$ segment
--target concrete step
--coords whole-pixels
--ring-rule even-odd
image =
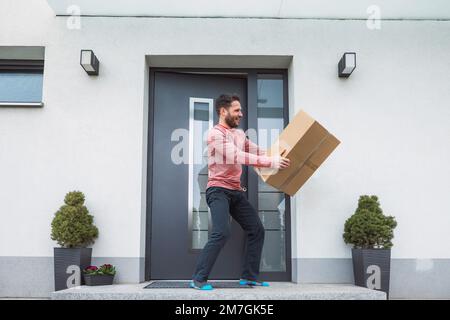
[[[151,282],[136,284],[119,284],[107,286],[82,286],[51,293],[51,299],[56,300],[385,300],[387,295],[383,292],[369,289],[348,284],[299,284],[288,282],[271,282],[269,287],[256,287],[249,289],[215,289],[211,291],[202,291],[191,289],[145,289],[143,288]]]

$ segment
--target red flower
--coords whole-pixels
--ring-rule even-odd
[[[90,266],[86,268],[86,270],[95,271],[99,269],[95,266]]]

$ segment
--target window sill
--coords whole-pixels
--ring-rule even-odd
[[[20,107],[35,108],[39,108],[44,106],[44,103],[42,102],[0,102],[0,107]]]

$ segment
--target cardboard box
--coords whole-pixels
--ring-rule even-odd
[[[288,168],[280,170],[268,168],[255,168],[255,170],[261,177],[263,181],[281,191],[291,196],[297,192],[332,152],[339,145],[340,141],[315,120],[304,111],[300,111],[283,131],[273,145],[267,152],[268,155],[275,155],[275,154],[289,158],[291,162]]]

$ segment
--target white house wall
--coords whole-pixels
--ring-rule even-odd
[[[188,55],[209,55],[213,65],[221,63],[213,56],[269,56],[288,56],[290,116],[303,108],[340,139],[342,143],[295,197],[292,215],[294,280],[301,282],[353,282],[350,247],[342,242],[343,223],[355,210],[359,194],[378,194],[384,213],[396,216],[398,222],[392,253],[391,297],[450,297],[450,204],[447,200],[450,193],[450,145],[447,140],[450,135],[450,21],[382,20],[380,30],[368,30],[365,20],[295,19],[81,17],[81,29],[67,29],[68,17],[56,17],[46,1],[4,0],[0,4],[0,46],[45,46],[45,58],[43,97],[44,107],[39,109],[0,108],[0,296],[46,296],[53,288],[53,247],[57,244],[50,239],[50,221],[69,190],[82,190],[86,196],[86,203],[101,233],[93,248],[94,261],[118,263],[118,282],[138,282],[143,280],[145,221],[146,108],[148,97],[148,64],[152,56]],[[93,49],[100,60],[100,76],[89,78],[79,65],[80,49]],[[358,67],[348,79],[337,78],[337,64],[344,51],[356,51]],[[11,277],[11,267],[19,273],[28,270],[30,277]],[[42,276],[32,276],[31,264]]]

